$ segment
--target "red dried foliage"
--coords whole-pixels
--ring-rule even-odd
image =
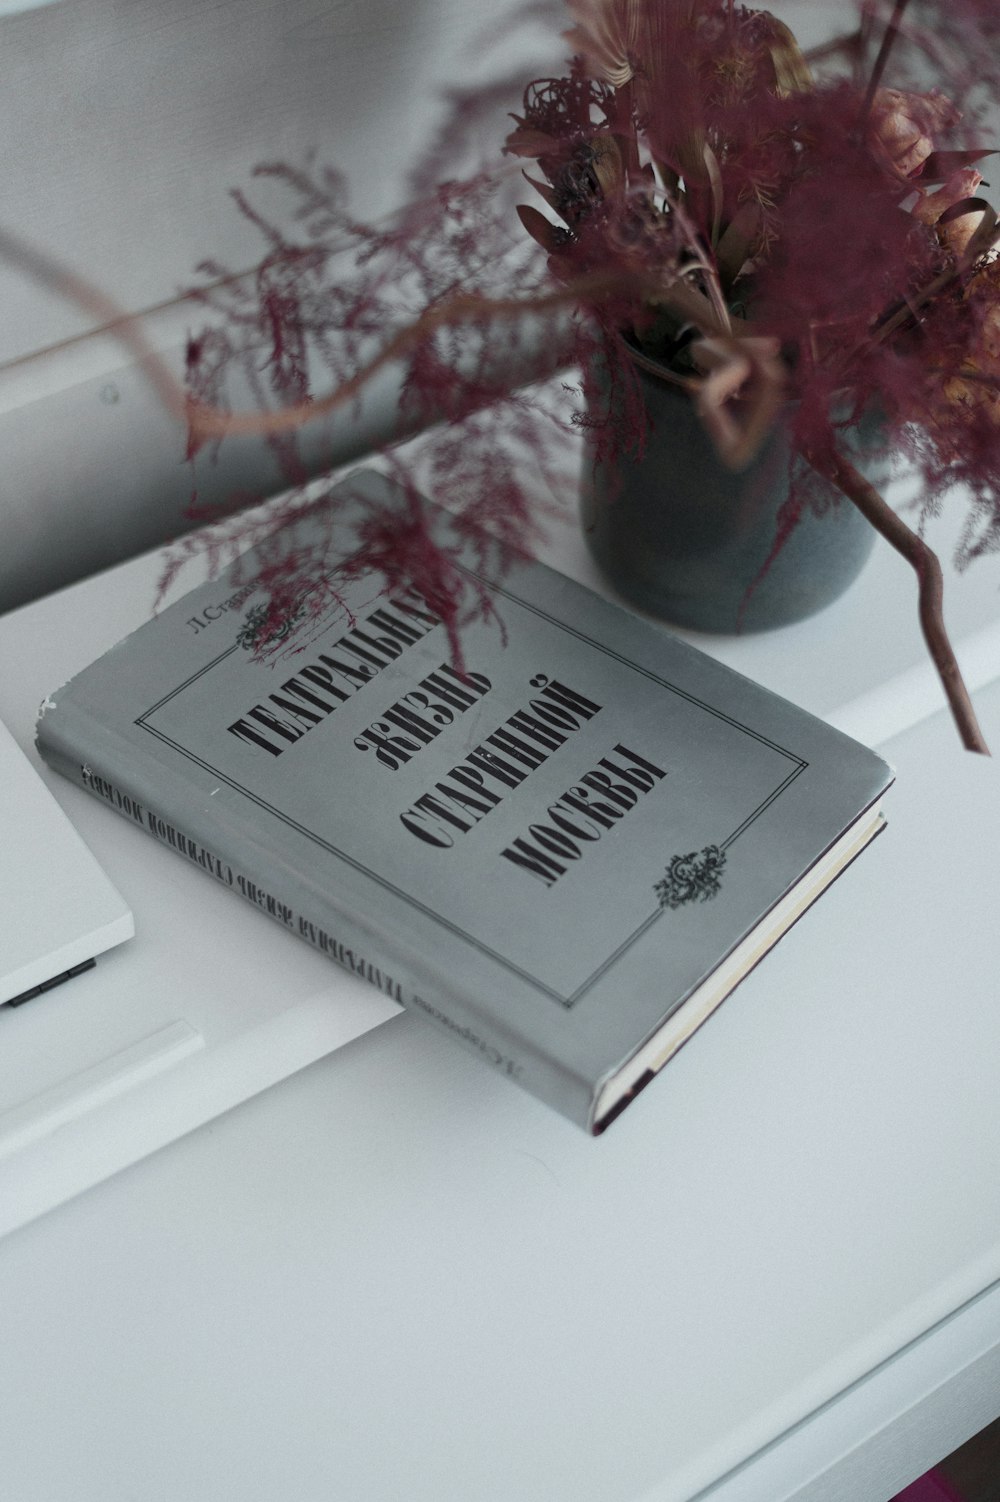
[[[265,238],[266,250],[251,285],[206,262],[203,301],[221,321],[191,343],[188,377],[194,412],[192,454],[226,425],[203,420],[231,404],[237,375],[254,406],[281,419],[267,424],[267,439],[294,486],[305,476],[291,422],[359,398],[367,379],[392,359],[404,367],[399,436],[433,426],[433,438],[417,459],[387,450],[406,497],[405,515],[373,512],[363,526],[353,570],[374,566],[391,588],[414,584],[447,624],[456,654],[463,611],[487,608],[485,595],[469,601],[451,549],[433,543],[418,499],[421,486],[455,511],[457,538],[476,539],[485,569],[532,545],[537,523],[522,476],[557,478],[562,426],[586,426],[597,463],[642,447],[645,422],[632,362],[645,359],[696,395],[725,460],[743,464],[782,405],[792,418],[793,491],[774,545],[777,551],[804,508],[852,500],[883,530],[883,502],[853,472],[841,434],[862,412],[879,411],[887,447],[907,455],[922,473],[928,512],[959,482],[972,497],[960,563],[1000,545],[1000,275],[991,260],[997,217],[978,193],[977,91],[1000,83],[990,72],[1000,25],[989,0],[897,0],[880,11],[866,2],[857,32],[823,50],[824,75],[815,79],[789,30],[771,15],[722,0],[567,0],[576,55],[565,75],[529,83],[506,146],[547,209],[519,204],[520,221],[544,256],[518,231],[508,171],[443,174],[448,143],[468,138],[503,90],[456,91],[441,139],[413,172],[419,199],[389,227],[357,222],[348,212],[341,180],[331,169],[267,164],[256,173],[287,189],[287,225],[281,228],[239,192],[235,202]],[[537,347],[582,370],[578,411],[560,413],[518,384]],[[308,560],[270,560],[263,581],[279,592],[297,588],[310,611],[330,605]],[[926,578],[925,545],[891,525],[885,533]],[[928,65],[941,87],[925,91]],[[345,246],[353,269],[340,276]]]
[[[405,211],[391,226],[366,224],[351,217],[339,175],[310,161],[304,169],[266,163],[254,175],[277,181],[287,190],[287,224],[269,220],[240,192],[233,199],[266,240],[267,251],[250,282],[212,261],[198,268],[210,283],[197,294],[217,320],[188,344],[187,389],[196,408],[226,413],[235,401],[250,402],[263,414],[310,403],[314,389],[339,388],[382,350],[390,333],[449,299],[458,284],[486,300],[531,302],[546,274],[511,210],[501,212],[502,178],[485,173],[439,185],[431,199]],[[528,467],[558,492],[559,434],[569,418],[543,399],[518,392],[515,375],[539,342],[565,341],[570,323],[537,314],[533,321],[510,317],[494,327],[484,313],[455,327],[444,321],[411,344],[406,355],[398,424],[400,438],[433,425],[433,440],[403,459],[393,444],[383,451],[407,496],[405,514],[371,507],[340,578],[376,569],[390,589],[407,582],[417,587],[448,627],[455,656],[459,655],[458,627],[463,611],[487,609],[487,592],[467,598],[466,577],[453,564],[459,542],[472,541],[481,571],[495,574],[509,554],[530,548],[540,522],[518,477]],[[293,490],[262,522],[234,521],[213,536],[219,559],[281,530],[259,582],[282,602],[274,621],[308,601],[309,616],[331,603],[320,584],[329,565],[326,549],[314,560],[297,556],[293,521],[323,504],[303,491],[307,476],[296,432],[264,435]],[[455,549],[434,546],[418,494],[421,486],[454,511]],[[167,584],[195,545],[175,549]],[[188,457],[198,463],[204,439],[193,436]],[[194,493],[191,516],[208,520]]]

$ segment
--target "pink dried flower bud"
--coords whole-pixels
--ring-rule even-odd
[[[935,134],[957,123],[959,116],[951,101],[936,90],[926,94],[881,88],[876,93],[870,116],[870,138],[876,151],[900,177],[909,178],[918,173],[935,148]]]
[[[922,194],[912,210],[914,217],[927,226],[939,225],[938,233],[941,240],[956,257],[962,256],[981,220],[982,211],[973,209],[939,226],[940,218],[953,206],[976,194],[983,180],[981,174],[973,168],[965,168],[953,174],[941,188],[931,194]]]

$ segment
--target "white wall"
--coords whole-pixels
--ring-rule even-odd
[[[482,0],[177,0],[65,0],[46,9],[0,19],[0,126],[4,143],[0,219],[102,280],[129,309],[147,308],[174,297],[206,251],[239,266],[254,261],[260,246],[227,203],[227,188],[246,182],[250,167],[263,158],[297,160],[312,146],[348,168],[359,212],[375,216],[398,204],[410,155],[435,121],[439,91],[451,81],[484,73],[483,49],[469,50],[489,11]],[[0,364],[82,331],[86,319],[27,290],[18,277],[0,270]]]
[[[404,201],[406,170],[441,116],[441,89],[490,76],[518,53],[530,78],[539,32],[508,27],[517,39],[502,42],[503,16],[516,10],[513,0],[146,0],[63,0],[47,8],[0,18],[1,223],[96,279],[129,311],[152,310],[147,326],[178,369],[185,333],[204,321],[201,311],[177,301],[200,259],[209,254],[239,271],[254,263],[264,247],[227,198],[261,159],[300,161],[311,147],[347,171],[357,212],[378,217]],[[179,530],[191,480],[181,463],[184,436],[159,408],[128,357],[111,339],[85,337],[96,321],[0,264],[0,610]],[[202,474],[202,492],[222,496],[231,488],[273,489],[279,479],[257,445],[225,445],[221,470]],[[385,385],[361,424],[343,420],[332,434],[331,458],[341,459],[366,450],[392,420],[392,389]],[[497,110],[495,140],[501,142],[506,121]],[[562,51],[552,31],[551,59]]]

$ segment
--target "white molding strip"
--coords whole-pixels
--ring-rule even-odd
[[[928,659],[847,703],[825,718],[835,727],[868,745],[878,746],[945,707],[943,691],[934,665]],[[972,694],[1000,676],[1000,623],[998,619],[957,644],[955,650],[968,690]]]

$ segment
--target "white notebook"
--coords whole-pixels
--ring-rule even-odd
[[[399,1011],[392,1002],[276,926],[68,782],[53,777],[55,796],[22,748],[0,724],[0,1052],[0,1236],[5,1235],[348,1042]],[[0,624],[0,638],[13,631],[14,617]],[[27,732],[34,714],[18,710]],[[59,682],[58,669],[42,681]]]
[[[132,913],[4,724],[0,721],[0,1004],[19,1005],[91,968],[100,954],[134,936]]]

